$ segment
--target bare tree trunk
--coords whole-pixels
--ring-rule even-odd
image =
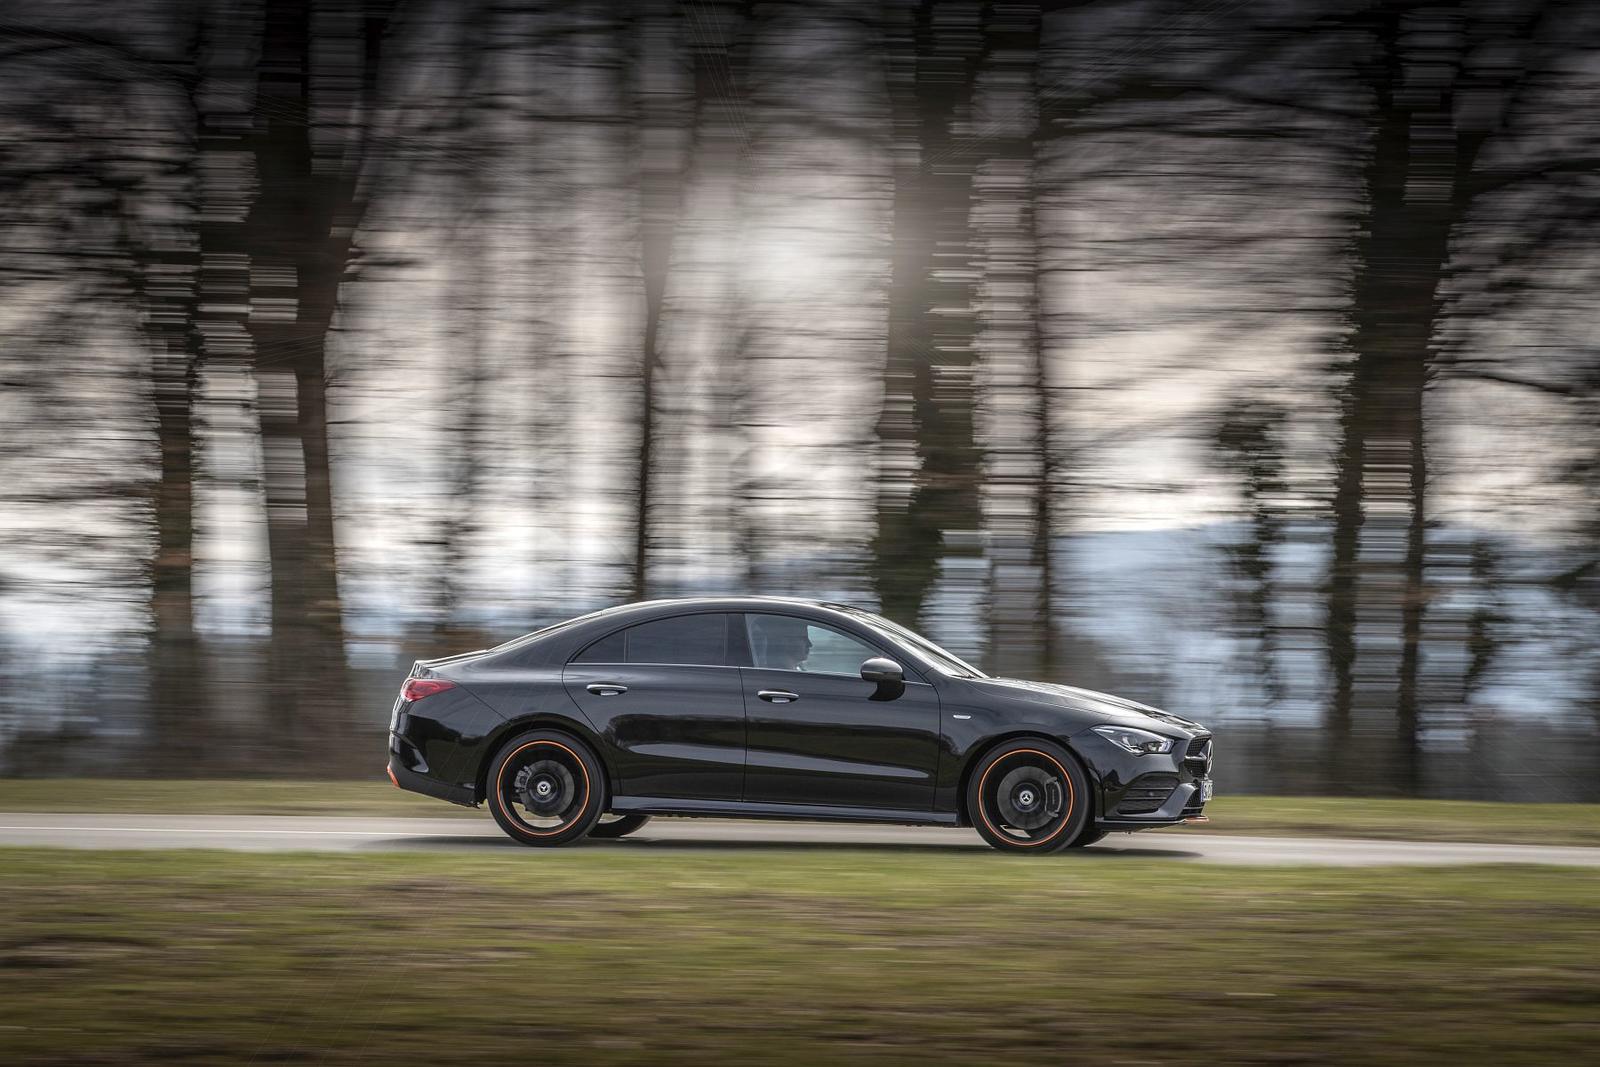
[[[689,92],[693,105],[686,120],[681,116],[683,95],[673,66],[681,13],[668,5],[639,7],[622,5],[622,25],[631,35],[623,70],[625,97],[634,106],[640,204],[639,243],[645,314],[639,369],[639,433],[634,475],[635,507],[630,595],[636,601],[650,596],[650,567],[658,437],[657,422],[661,400],[656,391],[662,356],[660,344],[674,237],[683,209],[692,157],[687,148],[702,107],[698,92]],[[672,32],[651,33],[653,26]]]
[[[455,130],[457,142],[456,157],[461,163],[459,182],[465,217],[460,222],[453,242],[457,269],[457,307],[459,348],[450,368],[454,377],[450,408],[457,413],[453,434],[454,462],[447,484],[448,505],[440,533],[439,601],[435,623],[435,637],[447,643],[459,637],[456,629],[464,597],[466,572],[471,563],[471,541],[476,530],[481,463],[485,454],[480,439],[484,433],[486,379],[485,322],[491,312],[491,277],[487,264],[491,246],[483,240],[485,229],[475,224],[489,213],[488,186],[484,179],[485,163],[495,158],[479,113],[478,91],[495,28],[494,13],[485,0],[474,0],[461,18]]]
[[[1061,190],[1060,168],[1053,156],[1061,135],[1056,127],[1073,113],[1064,94],[1047,74],[1046,18],[1071,8],[1079,0],[1044,0],[1039,20],[1033,86],[1035,125],[1033,140],[1032,211],[1035,262],[1034,305],[1036,424],[1035,437],[1040,483],[1036,499],[1035,548],[1041,600],[1040,677],[1053,680],[1063,675],[1068,665],[1061,643],[1062,594],[1055,559],[1055,538],[1067,521],[1063,503],[1069,466],[1062,426],[1066,396],[1057,367],[1071,334],[1057,326],[1064,319],[1070,320],[1069,266],[1063,259],[1069,250],[1065,205],[1055,203],[1053,195]]]
[[[983,492],[989,577],[988,668],[1004,675],[1038,677],[1047,670],[1050,429],[1045,386],[1047,371],[1040,337],[1037,148],[1042,131],[1030,109],[1040,106],[1037,78],[1041,41],[1040,4],[1015,4],[1001,17],[985,20],[986,120],[997,127],[985,141],[989,156],[977,175],[977,229],[983,244],[983,323],[979,410],[985,469]]]
[[[706,509],[703,521],[722,523],[732,557],[734,587],[749,592],[762,592],[764,539],[758,514],[760,493],[753,471],[751,436],[749,431],[751,368],[758,355],[760,324],[746,280],[750,257],[744,250],[754,169],[753,89],[751,57],[758,29],[756,0],[732,0],[721,5],[691,4],[686,11],[691,46],[697,119],[693,133],[690,166],[712,171],[724,166],[732,173],[731,221],[735,238],[734,251],[726,268],[725,342],[720,346],[720,368],[715,376],[712,430],[720,442],[718,453],[728,477],[713,506]]]
[[[274,706],[304,756],[322,755],[354,726],[346,667],[336,551],[327,419],[325,349],[354,235],[364,209],[357,182],[366,140],[362,131],[320,123],[312,108],[314,92],[326,90],[359,102],[355,122],[366,124],[375,92],[377,55],[388,7],[373,12],[350,0],[319,12],[309,0],[276,0],[267,5],[259,63],[256,123],[249,141],[256,163],[258,190],[243,227],[250,269],[250,330],[261,397],[269,555],[272,567],[270,689]],[[313,32],[329,58],[327,68],[313,69]]]
[[[880,439],[878,529],[874,551],[880,605],[888,615],[915,626],[944,556],[975,553],[980,521],[978,453],[974,441],[974,267],[970,220],[973,177],[970,114],[980,54],[981,22],[978,3],[920,0],[912,15],[895,3],[886,13],[895,186],[891,207],[891,264],[885,394],[877,433]]]
[[[1353,313],[1354,364],[1344,397],[1333,509],[1333,553],[1328,586],[1327,642],[1334,685],[1329,715],[1332,785],[1339,787],[1353,723],[1394,715],[1402,789],[1416,788],[1420,652],[1425,594],[1427,461],[1423,404],[1453,217],[1452,180],[1462,163],[1452,120],[1456,13],[1390,2],[1377,13],[1378,56],[1371,80],[1377,106],[1372,152],[1366,171],[1367,220],[1359,246]]]
[[[197,316],[199,273],[196,129],[183,131],[188,141],[177,165],[183,217],[146,249],[136,269],[147,341],[152,355],[152,376],[160,473],[153,493],[157,546],[151,569],[153,633],[150,648],[150,673],[153,733],[151,752],[158,761],[172,761],[171,771],[188,766],[205,740],[204,688],[193,604],[194,481],[197,454],[194,416],[200,356]],[[197,58],[200,45],[198,32],[186,53]],[[197,111],[190,109],[189,120],[197,122]]]
[[[1277,436],[1286,414],[1272,402],[1251,401],[1241,404],[1234,399],[1218,427],[1216,445],[1223,458],[1242,473],[1242,494],[1251,526],[1250,536],[1230,549],[1232,567],[1242,588],[1237,598],[1241,630],[1255,639],[1254,663],[1268,702],[1279,702],[1285,695],[1285,687],[1277,668],[1277,634],[1271,611],[1277,594],[1273,555],[1284,540],[1284,517],[1275,503],[1286,496],[1285,463]]]

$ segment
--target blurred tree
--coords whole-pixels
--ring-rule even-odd
[[[983,89],[976,122],[984,133],[984,159],[975,180],[977,234],[983,243],[979,391],[979,437],[984,459],[985,550],[989,564],[987,668],[1012,677],[1048,677],[1054,672],[1051,555],[1055,463],[1050,406],[1055,397],[1040,311],[1041,172],[1052,133],[1053,97],[1040,88],[1042,12],[1038,2],[989,6],[984,13]]]
[[[628,34],[628,58],[621,68],[625,79],[624,100],[632,109],[633,156],[637,166],[639,198],[638,242],[644,302],[644,318],[638,380],[639,396],[630,600],[649,598],[658,436],[657,380],[662,359],[662,328],[666,307],[675,233],[682,217],[692,168],[691,137],[700,122],[707,82],[702,78],[683,78],[682,26],[686,11],[672,0],[623,3],[619,7],[620,24]]]
[[[154,490],[156,545],[150,568],[152,627],[149,656],[152,755],[175,770],[188,765],[205,744],[207,713],[203,663],[195,621],[194,576],[195,538],[195,488],[197,461],[196,407],[202,351],[199,325],[200,223],[200,162],[198,142],[201,19],[177,20],[176,31],[190,38],[179,42],[165,75],[183,106],[172,108],[173,142],[157,192],[170,217],[164,226],[131,204],[124,208],[124,233],[131,226],[147,228],[149,236],[130,235],[127,245],[134,267],[132,275],[146,341],[151,351],[158,467]]]
[[[74,26],[70,10],[0,23],[0,58],[12,76],[30,79],[27,94],[14,93],[2,120],[10,135],[0,154],[1,240],[11,333],[43,313],[46,328],[29,343],[15,333],[9,348],[20,354],[45,358],[25,377],[8,374],[7,458],[30,461],[4,478],[15,500],[55,501],[50,556],[95,582],[73,593],[82,603],[127,596],[121,573],[136,577],[149,596],[148,625],[142,625],[147,686],[144,759],[154,768],[180,768],[203,744],[205,720],[193,596],[197,251],[194,240],[197,189],[193,114],[195,12],[183,4],[158,4],[149,11],[149,24]],[[89,470],[65,471],[87,443],[116,441],[122,434],[103,415],[80,427],[72,413],[75,351],[93,349],[94,318],[125,313],[136,324],[149,363],[96,391],[128,411],[151,401],[139,430],[154,430],[155,469],[121,453],[103,452]],[[153,548],[114,521],[86,523],[63,538],[72,501],[100,511],[120,500],[140,506],[139,523],[154,522]],[[102,537],[134,547],[139,565],[107,569],[93,561]],[[115,637],[116,624],[107,616],[100,639]],[[39,403],[16,406],[15,400],[36,390]],[[30,408],[48,421],[30,428]]]
[[[761,530],[751,425],[754,420],[752,383],[761,353],[759,296],[749,274],[759,265],[748,244],[756,223],[757,148],[764,124],[765,106],[752,64],[754,50],[775,13],[776,4],[759,7],[753,0],[699,0],[681,6],[682,38],[690,62],[689,142],[675,243],[682,250],[673,266],[673,342],[662,346],[670,357],[656,382],[659,406],[666,417],[654,470],[652,550],[659,569],[671,576],[655,584],[676,591],[702,588],[705,564],[712,563],[735,589],[763,589],[762,559],[768,539]],[[704,353],[697,352],[688,339],[697,327],[708,332]]]
[[[490,275],[492,247],[485,239],[494,219],[488,171],[499,165],[500,152],[495,129],[485,118],[486,100],[491,97],[494,44],[499,36],[498,8],[487,0],[467,0],[457,13],[450,67],[454,82],[443,95],[452,117],[446,134],[462,208],[454,220],[450,251],[454,282],[452,297],[455,347],[448,368],[451,383],[448,409],[452,423],[446,447],[453,451],[445,480],[447,501],[439,533],[435,637],[452,645],[472,645],[471,636],[459,629],[467,600],[466,581],[472,558],[472,544],[480,525],[482,469],[488,461],[487,393],[492,377],[486,341],[494,313]]]
[[[340,284],[351,265],[354,236],[368,204],[361,171],[372,149],[370,122],[376,104],[380,47],[393,3],[358,0],[270,0],[263,13],[252,125],[243,140],[252,154],[257,185],[237,234],[248,271],[248,328],[259,390],[271,587],[272,642],[268,674],[273,708],[286,726],[286,737],[309,753],[327,752],[326,738],[351,722],[335,541],[333,492],[327,425],[326,343],[338,306]]]
[[[901,622],[916,626],[944,558],[973,553],[981,523],[978,490],[979,464],[973,429],[976,270],[970,220],[974,159],[970,117],[982,51],[981,5],[967,0],[920,0],[913,6],[892,0],[883,9],[888,88],[893,130],[893,181],[887,355],[883,409],[879,423],[879,499],[874,574],[882,610]]]
[[[0,365],[2,369],[0,641],[17,660],[72,645],[53,670],[49,722],[113,722],[102,746],[175,771],[251,750],[276,720],[339,765],[338,731],[387,701],[401,652],[464,646],[619,599],[727,587],[854,599],[874,585],[883,608],[1009,674],[1061,677],[1179,706],[1223,696],[1233,713],[1297,721],[1322,708],[1339,787],[1429,790],[1420,738],[1444,745],[1520,703],[1586,714],[1595,702],[1597,350],[1593,342],[1598,7],[1572,0],[1127,2],[620,0],[244,0],[56,1],[0,19]],[[1310,758],[1289,778],[1262,767],[1252,786],[1321,785]],[[1215,633],[1217,586],[1235,631]]]
[[[1405,0],[1382,0],[1367,11],[1376,50],[1361,71],[1372,96],[1371,146],[1364,173],[1363,208],[1351,308],[1353,364],[1344,392],[1333,501],[1333,531],[1326,632],[1334,685],[1330,703],[1330,752],[1348,753],[1347,737],[1356,718],[1395,718],[1402,789],[1417,785],[1420,661],[1427,586],[1428,475],[1424,401],[1432,371],[1454,236],[1472,210],[1479,156],[1506,108],[1482,106],[1484,96],[1505,97],[1525,70],[1524,42],[1539,23],[1541,4],[1513,11],[1442,7]],[[1476,48],[1490,51],[1491,62],[1468,63]]]
[[[1268,701],[1275,704],[1285,696],[1285,689],[1277,667],[1277,630],[1272,615],[1278,592],[1274,581],[1275,555],[1285,541],[1284,501],[1289,491],[1282,447],[1279,439],[1287,414],[1271,401],[1244,402],[1223,414],[1214,437],[1227,469],[1239,471],[1241,493],[1250,528],[1249,536],[1231,546],[1229,550],[1239,589],[1236,611],[1241,630],[1252,638],[1254,649],[1251,657]]]
[[[1477,601],[1468,619],[1466,640],[1468,661],[1462,680],[1462,702],[1466,703],[1484,682],[1493,668],[1499,644],[1497,629],[1507,621],[1500,586],[1501,554],[1488,539],[1479,536],[1471,545],[1469,566],[1472,585]]]

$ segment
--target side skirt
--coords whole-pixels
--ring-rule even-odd
[[[894,809],[802,805],[630,796],[612,797],[610,810],[615,813],[706,817],[892,823],[908,825],[957,826],[955,813],[923,812]]]

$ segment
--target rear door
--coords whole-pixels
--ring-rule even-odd
[[[927,811],[932,809],[939,754],[940,707],[934,687],[916,677],[904,658],[858,634],[800,617],[747,613],[745,620],[752,666],[742,668],[748,735],[745,799],[751,802]],[[889,656],[908,670],[904,693],[892,700],[873,700],[878,687],[859,678],[860,663],[875,656]]]
[[[563,679],[567,691],[616,750],[616,771],[623,795],[683,799],[738,800],[742,795],[745,752],[745,720],[739,668],[728,665],[729,630],[736,617],[721,613],[697,613],[657,619],[606,635],[580,651],[564,668]]]

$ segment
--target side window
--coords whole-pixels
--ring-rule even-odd
[[[592,643],[580,652],[571,662],[577,663],[618,663],[625,662],[625,631],[620,630]]]
[[[727,616],[722,614],[695,614],[661,619],[631,627],[626,632],[626,663],[708,665],[726,665]]]
[[[881,655],[878,650],[853,637],[831,627],[789,616],[747,614],[745,618],[749,636],[753,666],[760,668],[852,675],[858,674],[863,660]]]

